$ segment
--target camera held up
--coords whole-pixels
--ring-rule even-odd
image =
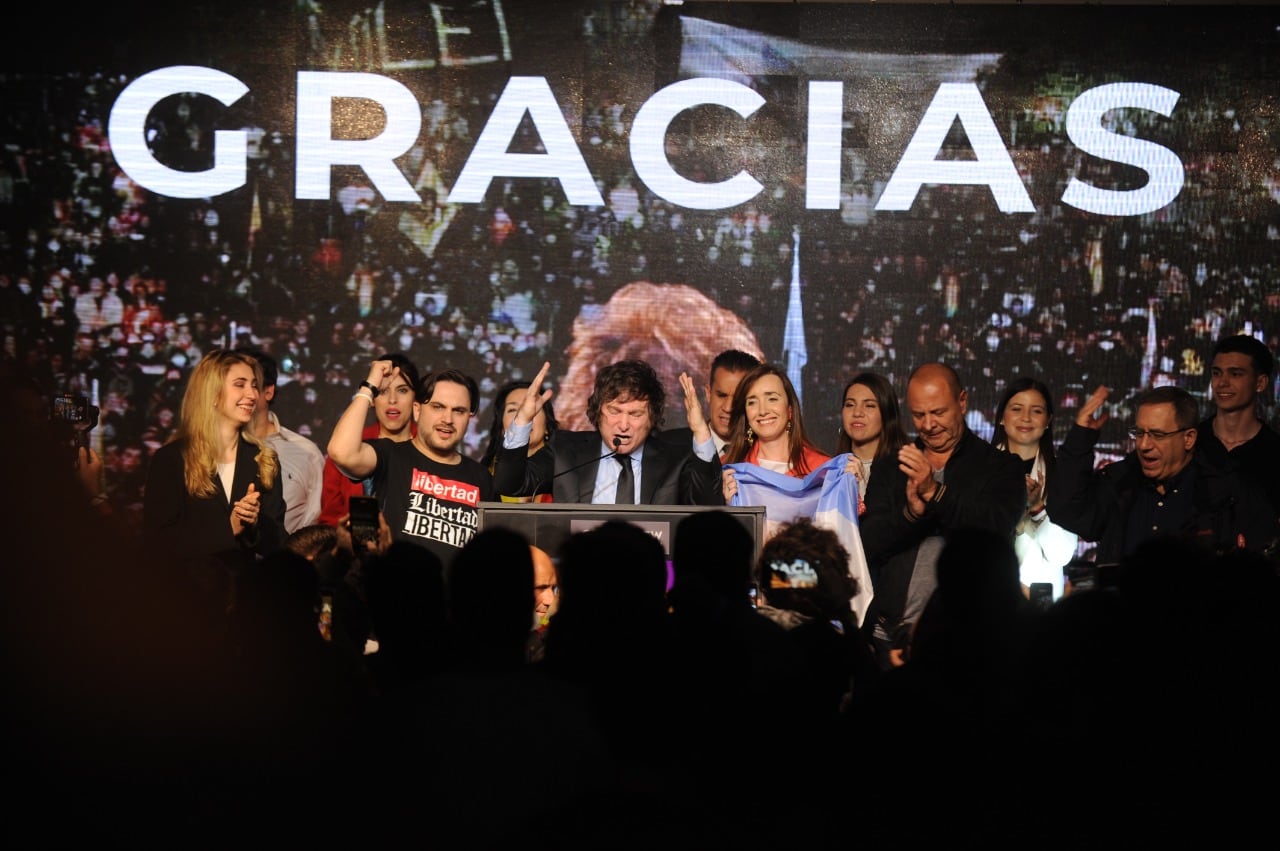
[[[50,408],[50,421],[57,443],[69,447],[73,465],[79,464],[79,450],[88,446],[88,436],[90,431],[97,426],[101,410],[96,406],[90,405],[86,396],[73,394],[57,394],[53,399]]]

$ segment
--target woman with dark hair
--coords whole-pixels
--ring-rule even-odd
[[[493,414],[487,447],[481,462],[490,472],[494,472],[498,450],[502,447],[504,433],[514,419],[528,391],[530,381],[519,380],[509,382],[498,389],[493,404]],[[537,470],[539,479],[549,481],[553,473],[553,460],[549,452],[543,451],[558,427],[552,403],[548,398],[534,417],[527,452],[530,466]],[[533,497],[519,497],[501,494],[502,501],[551,501],[551,493],[543,493]]]
[[[1064,592],[1064,568],[1074,555],[1078,544],[1078,536],[1050,521],[1045,501],[1047,478],[1053,471],[1055,456],[1052,434],[1053,402],[1049,389],[1043,382],[1031,377],[1021,377],[1011,382],[1002,396],[996,409],[993,445],[1017,455],[1025,465],[1027,492],[1027,507],[1018,524],[1015,542],[1024,594],[1029,594],[1032,583],[1050,583],[1053,587],[1053,599],[1058,599]]]
[[[736,388],[731,408],[730,431],[723,458],[726,466],[722,473],[722,487],[726,504],[731,504],[740,490],[735,465],[750,464],[770,472],[801,480],[833,458],[817,448],[807,434],[802,421],[801,404],[793,385],[783,368],[774,364],[764,363],[746,373]],[[766,522],[766,537],[771,536],[780,524],[793,518],[779,514],[780,508],[772,510]],[[853,460],[848,466],[851,472]]]
[[[844,387],[841,421],[837,439],[837,453],[851,453],[855,461],[855,473],[859,486],[859,514],[865,510],[865,494],[870,482],[873,463],[878,460],[889,459],[891,463],[896,463],[898,452],[908,439],[901,420],[898,398],[888,379],[878,373],[862,372],[852,378]]]
[[[800,478],[832,458],[818,449],[807,435],[802,421],[800,401],[790,380],[781,366],[765,363],[747,372],[736,388],[731,411],[730,434],[724,453],[725,463],[753,463],[773,471]],[[731,471],[726,471],[725,498],[729,500],[736,491]]]
[[[362,437],[365,441],[381,438],[387,438],[399,442],[411,440],[417,432],[413,414],[413,405],[420,380],[418,370],[407,356],[401,353],[391,353],[380,358],[393,363],[396,369],[388,389],[376,395],[371,407],[376,421],[365,427]],[[327,456],[324,469],[321,514],[316,522],[337,525],[349,514],[349,500],[351,496],[371,495],[371,481],[349,480]]]

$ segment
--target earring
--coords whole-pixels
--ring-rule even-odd
[[[755,436],[750,426],[748,426],[746,430],[746,441],[748,445],[754,444]]]
[[[792,420],[788,419],[786,426],[786,430],[789,434],[792,430]]]

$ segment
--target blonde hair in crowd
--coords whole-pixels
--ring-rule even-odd
[[[226,377],[233,364],[245,364],[252,369],[261,392],[263,377],[261,367],[257,360],[249,354],[223,349],[214,349],[204,356],[190,375],[181,405],[180,422],[170,441],[186,440],[182,451],[186,490],[194,497],[212,497],[217,491],[214,479],[220,453],[219,421],[217,411]],[[263,487],[272,489],[278,470],[277,454],[247,427],[241,427],[240,434],[260,450],[255,457]]]

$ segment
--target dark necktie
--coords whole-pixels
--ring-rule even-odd
[[[630,455],[619,455],[615,457],[621,466],[615,499],[615,504],[635,504],[634,487],[634,479]]]

